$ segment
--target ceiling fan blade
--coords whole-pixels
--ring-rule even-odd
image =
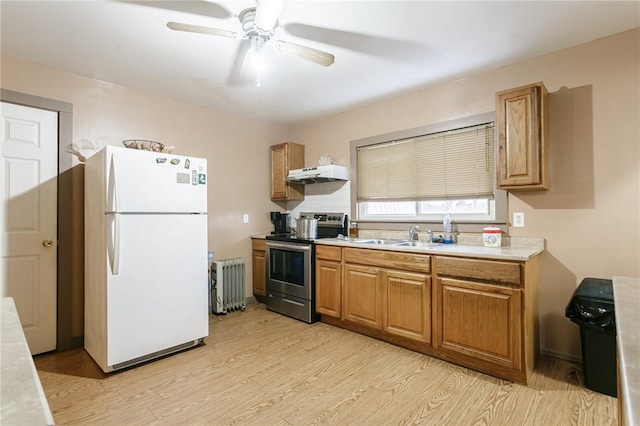
[[[226,37],[236,39],[241,39],[245,38],[245,36],[235,32],[231,31],[207,27],[189,24],[174,22],[168,22],[167,27],[173,30],[190,32],[206,34],[210,35]]]
[[[255,27],[266,32],[271,32],[275,27],[285,2],[285,0],[258,0],[254,23]]]
[[[230,17],[233,15],[222,6],[210,1],[198,0],[185,1],[183,0],[166,0],[161,1],[155,0],[115,0],[120,2],[161,9],[210,17],[220,19],[225,19]]]
[[[334,55],[309,47],[300,45],[295,43],[279,40],[274,42],[274,47],[277,51],[297,56],[301,58],[318,64],[324,66],[329,66],[333,64],[335,59]]]
[[[426,46],[414,42],[363,34],[347,31],[333,29],[297,23],[291,23],[282,26],[288,33],[297,37],[318,42],[326,45],[330,45],[340,47],[374,56],[381,56],[405,62],[415,63],[420,60],[426,60],[431,57],[429,50]]]
[[[244,40],[239,44],[229,77],[228,76],[227,82],[231,85],[236,87],[249,85],[253,82],[251,78],[248,78],[247,74],[244,70],[247,54],[251,47],[250,41]]]

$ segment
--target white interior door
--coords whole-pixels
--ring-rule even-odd
[[[0,253],[2,257],[0,265],[0,296],[14,298],[23,329],[32,355],[56,349],[57,293],[57,140],[58,113],[1,102],[0,145],[0,193],[2,204],[0,211],[0,227],[2,234]]]

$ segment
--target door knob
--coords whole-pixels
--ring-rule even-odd
[[[49,239],[45,239],[44,241],[43,239],[42,245],[47,248],[52,247],[53,243],[53,241]]]

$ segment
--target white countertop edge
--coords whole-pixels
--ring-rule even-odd
[[[52,413],[48,404],[48,401],[40,380],[39,381],[39,375],[36,368],[33,362],[31,364],[31,368],[35,377],[38,379],[35,384],[37,393],[41,403],[42,407],[43,414],[45,418],[46,425],[55,425]]]
[[[407,247],[388,245],[372,245],[357,243],[353,243],[346,240],[336,239],[320,239],[315,241],[316,244],[368,249],[392,251],[405,252],[434,255],[442,255],[466,257],[476,257],[488,259],[503,260],[527,261],[544,251],[544,244],[528,246],[516,246],[488,247],[476,245],[450,244],[443,244],[432,248],[416,247]]]
[[[1,367],[3,386],[11,386],[13,381],[23,379],[25,374],[30,378],[27,387],[31,388],[27,395],[14,395],[10,398],[2,398],[0,424],[7,422],[18,424],[38,424],[55,425],[54,420],[43,389],[24,334],[13,298],[9,297],[2,297],[1,310],[2,326],[1,353],[2,367]],[[15,365],[7,365],[8,359],[12,362],[19,362],[17,369]]]
[[[640,366],[638,362],[640,358],[640,334],[637,327],[640,322],[640,279],[628,277],[614,276],[612,280],[613,284],[616,327],[616,334],[619,369],[619,386],[621,394],[617,396],[622,399],[623,416],[625,425],[635,425],[640,423]]]

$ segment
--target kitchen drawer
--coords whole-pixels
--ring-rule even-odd
[[[381,267],[407,271],[413,271],[427,273],[431,272],[430,260],[431,256],[427,255],[422,255],[398,251],[391,251],[371,249],[344,248],[344,259],[346,263],[351,263]]]
[[[266,240],[264,239],[259,239],[256,238],[252,239],[252,250],[263,251],[267,250],[266,249]]]
[[[521,285],[521,266],[519,263],[460,258],[437,256],[435,258],[435,270],[438,275],[457,277],[502,283],[517,286]]]
[[[342,257],[342,249],[339,247],[320,245],[316,245],[316,258],[337,261],[341,261]]]

